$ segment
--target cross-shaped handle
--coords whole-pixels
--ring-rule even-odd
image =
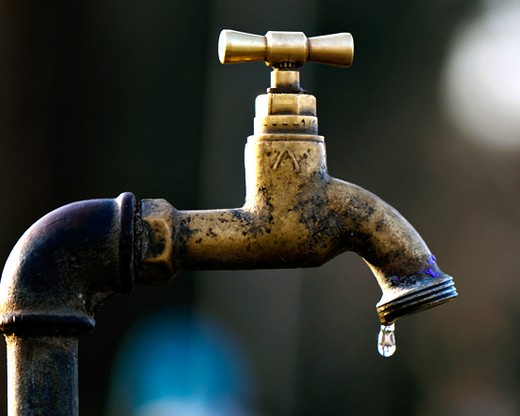
[[[284,67],[299,67],[309,61],[343,67],[350,67],[353,61],[354,49],[353,36],[349,33],[342,33],[308,38],[303,32],[290,32],[270,31],[264,36],[229,30],[222,30],[219,39],[218,49],[220,62],[224,64],[257,61],[265,61],[266,65],[277,68]]]

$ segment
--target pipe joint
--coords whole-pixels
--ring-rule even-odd
[[[26,231],[15,246],[8,259],[3,272],[0,288],[0,331],[5,334],[84,333],[94,328],[94,310],[105,300],[113,295],[131,290],[134,285],[134,243],[136,208],[135,197],[129,193],[124,193],[116,199],[98,199],[72,203],[47,214]]]

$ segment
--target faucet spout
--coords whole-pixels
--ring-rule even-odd
[[[343,249],[355,252],[363,258],[374,274],[383,293],[377,305],[377,311],[382,324],[389,325],[400,317],[436,306],[455,298],[457,294],[452,277],[441,271],[437,264],[437,260],[419,234],[399,212],[372,193],[358,186],[334,178],[329,189],[329,200],[333,211],[339,218],[338,222],[344,240]]]

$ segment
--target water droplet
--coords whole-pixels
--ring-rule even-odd
[[[384,357],[390,357],[395,353],[396,349],[396,343],[394,331],[395,331],[395,322],[390,325],[386,326],[382,324],[378,337],[378,352]]]

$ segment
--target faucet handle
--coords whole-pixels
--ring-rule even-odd
[[[303,32],[292,32],[270,31],[264,36],[240,32],[232,30],[221,30],[218,47],[219,59],[222,64],[247,62],[264,60],[267,65],[275,68],[286,67],[298,67],[310,61],[341,67],[350,67],[353,61],[354,49],[353,36],[349,33],[342,33],[308,38]]]

